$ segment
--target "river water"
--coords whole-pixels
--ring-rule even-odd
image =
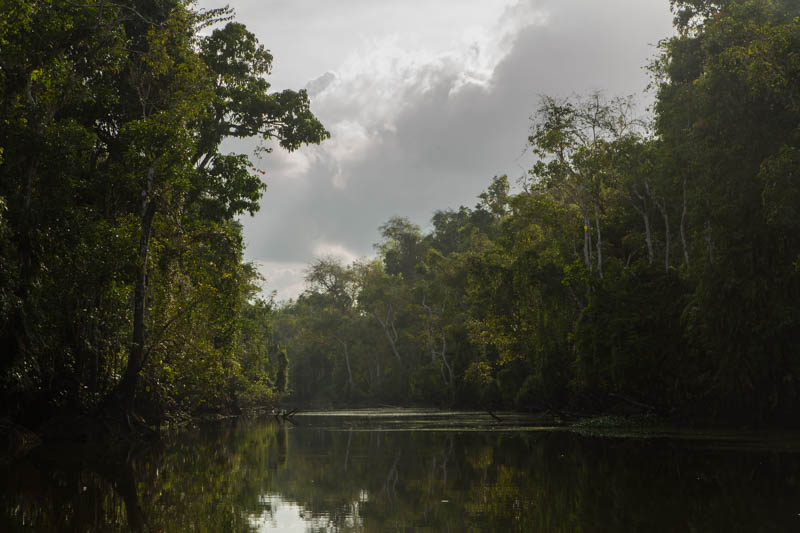
[[[26,457],[0,465],[0,531],[93,531],[334,532],[338,531],[665,532],[800,531],[800,438],[795,434],[774,434],[573,430],[539,427],[533,418],[504,414],[499,422],[485,414],[396,410],[300,414],[290,424],[268,416],[210,424],[169,437],[161,444],[138,449],[100,450],[90,445],[37,449]]]

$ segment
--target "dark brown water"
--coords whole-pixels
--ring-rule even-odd
[[[522,417],[504,416],[501,424],[482,414],[372,411],[367,412],[296,416],[297,425],[277,422],[270,417],[218,424],[182,433],[160,447],[120,452],[86,447],[38,450],[24,459],[0,467],[0,531],[299,531],[382,531],[659,532],[800,531],[800,450],[795,435],[704,434],[700,433],[602,436],[539,427]]]

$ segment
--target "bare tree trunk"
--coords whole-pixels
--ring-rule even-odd
[[[441,350],[442,368],[442,376],[445,383],[448,387],[452,387],[453,383],[453,373],[451,367],[448,362],[446,356],[446,335],[442,331],[442,343]],[[446,368],[447,374],[447,378],[444,372]]]
[[[397,346],[398,334],[394,325],[394,321],[392,317],[392,311],[390,306],[383,321],[377,312],[372,313],[382,328],[388,341],[393,354],[399,363],[402,361]]]
[[[645,212],[643,215],[645,227],[645,234],[646,242],[648,253],[648,261],[651,266],[654,259],[654,254],[652,236],[649,218],[649,215]]]
[[[349,358],[349,354],[348,347],[346,342],[339,340],[343,347],[345,360],[346,364],[346,368],[348,373],[348,382],[349,392],[353,393],[352,392],[354,388],[354,384],[353,380],[351,367]]]
[[[597,253],[597,264],[598,274],[601,279],[603,278],[603,272],[602,247],[602,240],[599,217],[598,207],[596,201],[594,204],[594,210],[595,222],[597,234],[597,241],[596,245]]]
[[[712,226],[710,220],[706,220],[705,225],[705,238],[707,246],[707,250],[709,262],[709,264],[713,264],[713,249]]]
[[[426,328],[432,363],[436,361],[437,357],[440,359],[440,369],[444,384],[448,387],[451,387],[453,383],[452,378],[452,370],[447,360],[446,355],[447,344],[446,341],[446,334],[443,328],[440,328],[441,348],[438,352],[436,349],[436,344],[434,341],[434,327],[433,329],[434,314],[431,307],[426,304],[424,296],[421,304],[428,314],[428,321],[426,324]],[[443,303],[441,311],[443,314],[445,307]]]

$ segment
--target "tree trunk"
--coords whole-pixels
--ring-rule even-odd
[[[649,220],[649,216],[645,211],[642,215],[644,220],[645,228],[645,234],[646,242],[648,253],[648,259],[649,265],[652,265],[654,258],[654,254],[652,238],[651,229]]]
[[[132,412],[136,389],[140,372],[145,362],[145,341],[146,337],[145,324],[147,288],[147,259],[152,226],[156,210],[151,196],[152,192],[155,168],[154,163],[149,166],[146,188],[142,193],[141,232],[137,273],[134,296],[133,335],[133,342],[129,353],[127,366],[123,378],[117,388],[116,395],[126,412]]]
[[[343,347],[345,360],[346,364],[346,368],[348,373],[348,382],[349,392],[352,393],[354,386],[351,367],[349,357],[349,353],[347,343],[343,341],[340,341]]]
[[[665,269],[668,273],[670,266],[670,253],[671,243],[669,221],[668,213],[665,202],[663,200],[655,201],[658,208],[661,213],[664,220],[665,226]]]
[[[394,326],[394,322],[391,316],[391,307],[387,312],[384,320],[381,319],[377,311],[373,313],[374,316],[381,326],[390,345],[392,352],[399,363],[402,361],[396,344],[398,337],[397,331]]]
[[[589,273],[593,272],[593,268],[591,254],[591,249],[592,245],[590,225],[590,218],[588,212],[585,208],[583,213],[584,219],[584,246],[583,248],[585,264]]]
[[[446,336],[444,332],[442,332],[442,341],[441,352],[442,368],[441,366],[443,380],[448,387],[453,388],[453,374],[452,369],[446,357]],[[445,376],[445,368],[447,372],[447,376]]]
[[[584,186],[580,185],[580,206],[584,224],[584,243],[583,250],[585,265],[590,274],[593,270],[591,251],[592,245],[590,223],[591,225],[586,190]]]
[[[441,328],[441,350],[437,352],[434,337],[434,315],[431,307],[425,303],[425,297],[423,297],[422,304],[428,315],[428,319],[426,327],[432,364],[436,361],[437,357],[440,358],[440,369],[444,384],[448,387],[452,387],[453,382],[452,370],[446,357],[446,351],[447,347],[446,338],[446,334],[443,328]],[[443,304],[440,311],[444,313],[445,307]]]
[[[634,201],[632,204],[635,210],[642,216],[645,228],[645,237],[648,254],[648,260],[650,265],[652,265],[654,258],[653,244],[646,197],[640,194],[638,190],[634,187],[634,193],[641,203],[641,208]]]
[[[603,273],[602,248],[602,239],[600,225],[598,208],[596,203],[594,203],[594,210],[595,222],[597,234],[597,241],[596,245],[597,253],[597,262],[598,274],[601,279],[603,278]]]
[[[680,224],[680,233],[682,249],[684,257],[684,266],[688,269],[690,266],[688,250],[685,231],[686,230],[687,204],[687,178],[684,176],[682,184],[683,203]]]

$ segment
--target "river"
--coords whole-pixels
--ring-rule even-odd
[[[581,431],[536,426],[536,419],[502,413],[500,422],[485,414],[403,410],[368,410],[331,413],[302,413],[289,423],[267,416],[208,424],[167,437],[161,444],[113,452],[86,446],[41,447],[23,458],[0,465],[0,531],[190,531],[333,532],[337,531],[658,532],[800,531],[800,437],[796,434],[776,434],[585,429]]]

